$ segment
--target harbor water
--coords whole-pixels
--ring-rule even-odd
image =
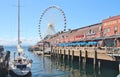
[[[25,52],[25,55],[29,57],[27,58],[29,58],[33,60],[32,69],[31,67],[32,75],[31,77],[116,77],[119,73],[119,72],[114,65],[114,67],[109,66],[112,64],[108,64],[108,65],[103,62],[103,64],[101,64],[106,66],[100,68],[99,70],[99,68],[95,68],[94,70],[93,66],[94,65],[90,62],[86,64],[85,63],[79,64],[78,60],[77,59],[72,62],[66,59],[67,60],[63,60],[61,57],[61,59],[56,57],[44,56],[45,57],[41,56],[38,56],[34,54],[33,53],[28,51],[28,47],[23,47]],[[16,46],[11,46],[7,47],[6,45],[5,50],[5,51],[8,50],[12,51],[11,52],[11,58],[13,58],[14,52],[18,53],[17,52]],[[8,75],[7,77],[12,77]]]

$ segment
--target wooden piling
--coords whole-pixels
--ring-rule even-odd
[[[68,50],[68,54],[67,59],[69,60],[67,60],[69,68],[71,67],[70,66],[70,50]],[[70,70],[70,69],[69,69],[69,70]]]
[[[120,73],[120,60],[119,62],[119,75]]]
[[[55,52],[56,50],[53,51],[54,56],[55,58]]]
[[[61,48],[60,50],[60,59],[61,57]]]
[[[62,66],[62,50],[60,48],[59,52],[60,50],[59,58],[60,66]]]
[[[102,61],[98,60],[98,72],[100,76],[101,65],[101,62]]]
[[[56,56],[57,60],[57,67],[59,64],[59,48],[57,51],[57,58]]]
[[[68,60],[70,60],[70,50],[68,50]]]
[[[84,60],[83,60],[86,65],[87,59],[87,54],[88,56],[87,51],[86,49],[85,51],[85,55]]]
[[[56,56],[55,51],[56,53],[56,48],[54,51],[54,56]]]
[[[57,51],[57,57],[59,60],[59,48]]]
[[[82,51],[80,49],[79,56],[79,66],[81,64],[82,58]]]
[[[97,50],[95,50],[94,52],[94,56],[93,60],[94,58],[93,63],[95,69],[97,62]]]
[[[51,46],[51,56],[53,51],[53,46]]]
[[[59,48],[58,54],[59,60],[60,58],[60,50]]]
[[[52,51],[52,57],[54,57],[54,48]]]
[[[55,57],[55,48],[53,51],[53,57]]]
[[[65,50],[63,50],[63,61],[65,58]]]
[[[74,50],[72,50],[72,53],[71,62],[73,62],[74,56]]]
[[[57,57],[57,48],[55,51],[55,57]]]

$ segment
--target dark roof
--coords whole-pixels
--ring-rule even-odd
[[[84,27],[78,28],[76,30],[85,28],[94,26],[102,24],[103,23],[97,23],[95,24],[89,25]]]
[[[120,38],[120,35],[113,35],[111,36],[107,36],[103,37],[106,39],[115,38]]]
[[[94,24],[86,26],[80,28],[69,30],[72,31],[76,31],[80,29],[84,29],[85,28],[94,26],[102,24],[103,23],[97,23],[95,24]],[[68,32],[70,31],[65,31]]]
[[[116,38],[120,38],[120,35],[114,35],[110,36],[106,36],[94,38],[86,38],[81,41],[95,41],[96,40],[97,41],[106,39],[110,39],[114,38],[112,39]]]

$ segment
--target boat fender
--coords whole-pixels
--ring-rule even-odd
[[[1,63],[3,63],[3,59],[1,57],[0,62]]]

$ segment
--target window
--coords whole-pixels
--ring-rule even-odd
[[[103,34],[105,35],[106,34],[106,30],[105,28]]]
[[[90,35],[92,31],[92,30],[90,28],[89,33]]]
[[[108,27],[107,32],[110,32],[110,28],[109,29]]]
[[[99,29],[100,32],[102,30],[102,26],[100,24]]]
[[[114,28],[114,34],[117,34],[118,28],[116,25]]]
[[[95,31],[91,29],[90,28],[86,34],[88,36],[95,35]]]
[[[95,32],[93,29],[92,33],[94,34]]]
[[[116,27],[115,25],[114,30],[117,30],[117,26]]]

